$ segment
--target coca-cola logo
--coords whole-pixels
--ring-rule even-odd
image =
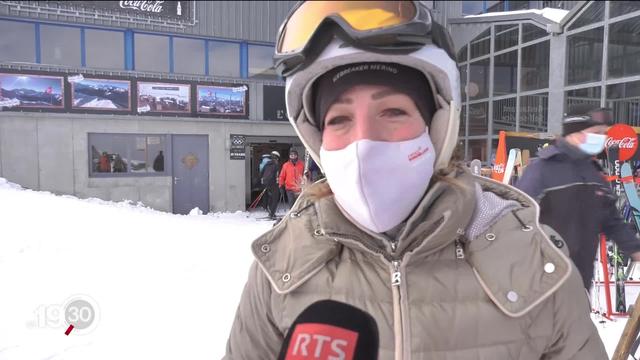
[[[619,152],[618,159],[621,161],[625,161],[631,159],[636,153],[638,146],[638,141],[636,132],[631,126],[624,124],[616,124],[609,129],[607,134],[608,138],[605,144],[607,148],[614,147],[619,147]]]
[[[607,147],[616,146],[621,149],[632,149],[637,146],[636,145],[635,143],[637,139],[630,137],[625,137],[621,139],[617,139],[609,138],[607,139],[606,144]]]
[[[163,10],[163,5],[164,1],[120,1],[119,4],[121,8],[126,9],[130,9],[147,12],[157,13],[161,13]]]

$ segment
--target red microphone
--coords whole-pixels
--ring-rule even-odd
[[[278,359],[283,360],[376,360],[378,356],[379,340],[378,329],[375,319],[369,314],[353,306],[332,300],[323,300],[312,304],[303,311],[295,320],[285,338]]]

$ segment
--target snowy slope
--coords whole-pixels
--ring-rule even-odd
[[[0,359],[218,359],[222,357],[230,327],[252,258],[249,248],[250,241],[271,227],[271,222],[258,222],[244,213],[191,216],[172,215],[125,203],[112,203],[94,199],[84,201],[68,196],[57,196],[47,193],[22,190],[0,178],[0,326]],[[93,331],[87,334],[73,329],[69,337],[64,335],[68,325],[55,315],[43,320],[46,306],[54,313],[74,295],[86,296],[95,301],[98,315]]]
[[[246,213],[199,215],[180,216],[155,211],[136,204],[107,202],[95,199],[82,200],[69,196],[56,196],[50,193],[25,190],[0,178],[0,360],[45,359],[53,360],[68,359],[218,359],[222,357],[229,330],[252,258],[248,245],[253,239],[271,227],[271,223],[257,221]],[[89,329],[73,329],[68,337],[63,334],[69,325],[55,311],[60,311],[70,299],[78,296],[95,305],[96,318]],[[624,326],[625,320],[600,324],[598,318],[593,317],[611,355]]]

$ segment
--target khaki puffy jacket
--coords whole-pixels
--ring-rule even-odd
[[[368,312],[376,319],[380,335],[379,359],[430,360],[558,360],[562,359],[591,360],[607,359],[603,345],[590,318],[588,300],[578,273],[568,259],[548,238],[537,223],[539,209],[532,199],[511,187],[464,173],[456,179],[466,186],[460,188],[441,181],[432,187],[398,236],[397,243],[386,241],[358,228],[344,217],[331,197],[311,202],[303,195],[287,218],[253,243],[252,248],[256,258],[238,308],[224,359],[276,359],[284,337],[297,315],[313,302],[323,299],[331,299],[351,304]],[[505,199],[516,200],[520,205],[515,216],[509,211],[472,240],[460,236],[470,225],[476,202],[473,189],[476,183]],[[463,242],[463,258],[456,251],[456,238]]]

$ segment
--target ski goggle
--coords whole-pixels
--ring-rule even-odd
[[[432,22],[431,15],[428,9],[417,1],[305,1],[297,4],[279,30],[275,56],[277,70],[282,76],[286,76],[298,70],[313,59],[334,36],[326,36],[328,32],[341,37],[356,47],[379,52],[409,52],[414,51],[432,42],[453,54],[452,46],[442,26]]]

